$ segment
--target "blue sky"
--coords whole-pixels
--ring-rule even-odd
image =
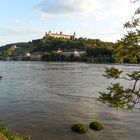
[[[111,41],[115,42],[116,40],[121,38],[125,32],[123,28],[123,23],[131,18],[131,16],[140,3],[133,4],[128,0],[67,0],[10,0],[1,0],[0,3],[0,46],[11,43],[20,42],[25,42],[30,41],[34,39],[42,38],[46,32],[50,30],[55,33],[61,31],[66,34],[72,34],[76,31],[77,37],[98,38],[105,41]]]

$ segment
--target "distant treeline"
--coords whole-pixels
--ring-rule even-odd
[[[22,55],[23,56],[28,53],[32,54],[37,53],[35,54],[45,53],[45,55],[40,58],[40,60],[47,61],[47,60],[51,61],[59,60],[78,61],[99,62],[119,62],[120,59],[121,61],[122,56],[117,54],[121,53],[119,52],[123,52],[126,50],[122,50],[117,46],[117,42],[116,44],[112,42],[106,42],[99,40],[101,39],[96,39],[78,38],[70,40],[61,38],[57,38],[47,37],[49,38],[45,38],[34,40],[33,40],[29,42],[18,43],[10,44],[0,47],[0,59],[5,60],[5,58],[10,57],[14,60],[18,58],[17,57]],[[62,51],[63,52],[67,52],[82,51],[86,52],[86,55],[82,56],[82,58],[75,58],[75,56],[73,56],[73,54],[69,56],[69,58],[64,55],[64,53],[58,54],[58,50]],[[129,58],[125,55],[126,56],[124,60],[123,58],[123,63],[127,63]],[[137,62],[140,62],[140,55],[136,55],[137,59]],[[32,60],[29,58],[25,58],[22,60]]]
[[[14,50],[14,53],[18,54],[16,55],[24,54],[28,52],[30,53],[37,52],[49,52],[56,51],[59,49],[63,51],[72,51],[76,50],[81,51],[85,51],[87,52],[87,56],[96,56],[107,55],[111,56],[113,55],[113,51],[114,43],[110,42],[105,42],[98,39],[94,39],[80,38],[71,40],[59,38],[49,38],[45,39],[41,39],[33,40],[31,42],[23,43],[18,43],[10,44],[0,47],[0,52],[1,56],[11,56]],[[11,49],[14,45],[17,47],[16,49]]]

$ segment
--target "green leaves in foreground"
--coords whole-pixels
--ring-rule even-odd
[[[106,68],[106,74],[104,76],[108,78],[111,78],[125,80],[125,82],[131,82],[132,87],[125,87],[119,83],[111,83],[111,85],[107,87],[107,92],[100,92],[100,95],[99,100],[102,102],[107,104],[108,106],[113,107],[121,108],[126,109],[132,109],[138,105],[140,105],[140,86],[138,86],[138,85],[140,81],[140,71],[133,71],[132,73],[128,73],[124,75],[126,76],[121,76],[122,73],[123,72],[115,68],[111,67],[112,68]]]
[[[31,138],[29,137],[25,137],[18,135],[20,134],[14,133],[9,131],[7,127],[4,123],[0,121],[0,132],[9,140],[31,140]]]
[[[106,69],[106,74],[104,76],[108,78],[112,78],[116,79],[120,77],[120,73],[121,75],[122,71],[120,71],[117,69],[113,67],[109,68],[111,69],[107,68]]]

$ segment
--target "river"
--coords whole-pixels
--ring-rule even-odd
[[[0,62],[0,74],[4,76],[4,78],[0,80],[0,120],[5,121],[10,129],[24,136],[29,135],[35,140],[139,140],[140,136],[140,111],[133,111],[119,110],[112,108],[107,107],[93,99],[99,96],[99,91],[104,91],[108,85],[111,81],[102,76],[106,67],[110,67],[113,65],[101,64],[71,63],[49,62]],[[72,132],[70,128],[74,123],[78,122],[82,122],[87,125],[93,120],[99,120],[103,121],[105,125],[105,129],[99,132],[89,130],[87,134],[82,135]],[[114,65],[128,73],[133,70],[140,70],[140,65]],[[129,84],[124,82],[125,85],[130,86]]]

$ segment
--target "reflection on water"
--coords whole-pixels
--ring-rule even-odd
[[[0,81],[0,119],[6,121],[9,126],[12,130],[16,131],[21,134],[26,135],[31,135],[34,140],[73,140],[71,139],[80,140],[139,140],[140,134],[139,132],[140,128],[140,113],[138,112],[126,111],[111,109],[105,106],[100,103],[95,101],[94,97],[98,97],[99,91],[103,91],[108,84],[108,81],[102,76],[105,67],[109,67],[112,65],[105,65],[77,63],[54,63],[32,62],[0,62],[0,73],[4,75],[4,79]],[[105,129],[100,132],[94,132],[91,130],[85,135],[81,135],[73,133],[70,128],[73,123],[78,122],[83,122],[88,125],[92,121],[97,119],[103,120],[105,124]],[[134,70],[139,70],[140,66],[136,65],[119,66],[120,65],[116,66],[127,72]]]

